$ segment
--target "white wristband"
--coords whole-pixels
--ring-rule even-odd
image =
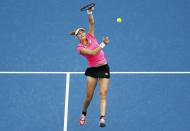
[[[92,14],[92,11],[88,10],[87,9],[87,13],[88,15]]]
[[[99,46],[102,48],[103,48],[107,45],[103,42],[101,42]]]

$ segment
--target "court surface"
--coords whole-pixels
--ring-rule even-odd
[[[190,25],[190,2],[187,0],[119,0],[92,1],[54,0],[35,0],[31,1],[27,0],[0,0],[0,72],[81,72],[85,71],[87,62],[76,51],[77,40],[67,34],[78,27],[88,28],[87,15],[79,10],[82,5],[91,2],[95,2],[96,6],[94,14],[95,22],[95,35],[100,43],[103,36],[109,36],[110,42],[104,50],[112,72],[190,72]],[[100,131],[98,130],[110,131],[190,131],[190,122],[190,74],[177,74],[112,74],[107,99],[107,127],[102,129],[98,127],[99,110],[99,86],[97,86],[94,97],[88,111],[87,125],[80,128],[78,120],[80,116],[83,101],[85,97],[85,76],[81,74],[71,74],[70,78],[69,93],[68,120],[67,131]],[[66,74],[0,74],[0,131],[63,131],[64,125],[65,102],[66,86]],[[117,17],[122,17],[123,23],[117,23],[116,21]]]

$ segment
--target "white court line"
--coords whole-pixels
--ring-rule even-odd
[[[43,75],[41,74],[48,75],[57,75],[62,74],[66,75],[66,84],[65,99],[65,105],[64,120],[64,124],[63,131],[67,131],[68,121],[68,114],[69,98],[69,92],[70,76],[72,74],[84,74],[84,72],[22,72],[11,71],[7,72],[0,72],[0,74],[10,74],[14,75],[15,74],[21,74],[19,75],[26,74],[34,74]],[[109,72],[112,74],[116,74],[120,75],[125,74],[142,74],[146,75],[150,74],[154,75],[163,74],[179,75],[186,74],[190,74],[190,72]]]
[[[5,72],[0,72],[0,74],[45,74],[49,75],[51,74],[55,75],[58,74],[56,75],[61,74],[68,74],[66,73],[75,74],[84,74],[84,72],[21,72],[17,71],[19,72],[15,71],[7,71]],[[178,71],[174,72],[157,72],[159,71],[155,72],[151,72],[152,71],[148,72],[109,72],[112,74],[190,74],[190,72],[184,72],[186,71],[182,72]]]
[[[64,131],[67,131],[67,127],[68,123],[67,125],[68,119],[68,112],[69,98],[69,91],[70,77],[70,73],[67,73],[66,76],[66,85],[65,98],[65,106],[64,119]]]

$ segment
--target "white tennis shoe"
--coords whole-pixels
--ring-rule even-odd
[[[105,117],[100,117],[99,124],[100,127],[105,127],[106,126]]]

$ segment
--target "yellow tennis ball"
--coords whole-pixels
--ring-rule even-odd
[[[117,20],[118,23],[121,23],[122,22],[122,18],[118,17]]]

